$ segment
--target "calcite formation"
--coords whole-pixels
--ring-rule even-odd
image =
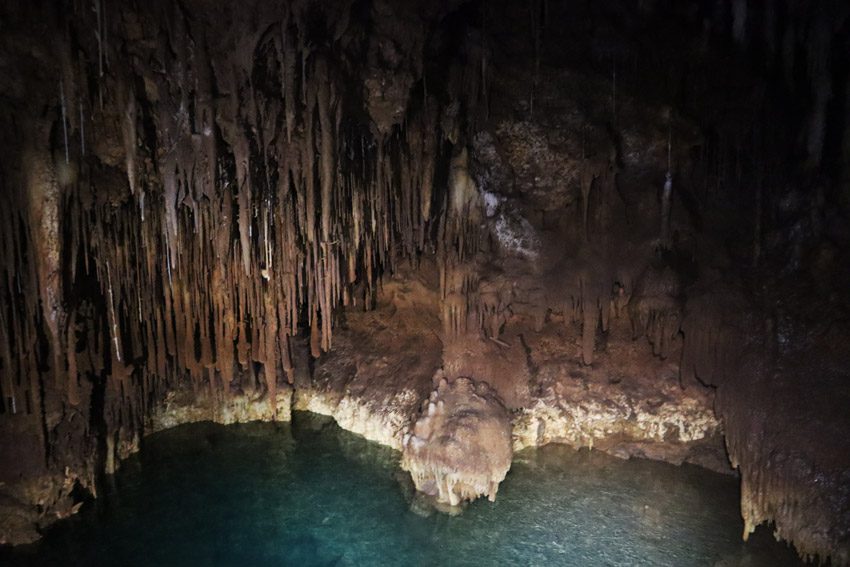
[[[432,388],[431,380],[441,364],[441,345],[436,332],[440,324],[437,312],[439,300],[436,291],[427,288],[417,276],[409,272],[384,282],[382,294],[372,311],[352,309],[347,318],[347,328],[339,331],[334,351],[318,360],[311,376],[301,374],[296,377],[295,408],[331,416],[344,428],[401,451],[404,434],[423,399],[427,398]]]
[[[412,408],[419,407],[419,397],[414,390],[404,390],[397,392],[375,392],[367,399],[337,392],[308,388],[299,391],[296,400],[295,409],[330,416],[344,429],[360,435],[367,439],[393,448],[400,451],[403,449],[403,434],[408,425]]]
[[[435,498],[437,502],[453,506],[485,496],[491,501],[495,500],[499,485],[504,479],[510,467],[512,458],[510,418],[495,392],[484,382],[477,382],[463,376],[450,381],[438,376],[438,386],[423,404],[421,414],[404,437],[401,467],[410,473],[417,490]]]
[[[583,384],[568,388],[549,388],[542,397],[535,398],[530,406],[522,410],[514,419],[513,444],[515,452],[527,447],[538,447],[552,442],[567,444],[576,448],[602,449],[619,456],[631,457],[629,445],[634,443],[636,455],[644,456],[665,455],[661,459],[673,462],[686,460],[688,445],[719,435],[720,426],[711,409],[700,397],[683,396],[670,390],[679,388],[677,384],[669,383],[657,390],[655,396],[650,398],[637,397],[612,387],[599,384]]]
[[[217,398],[209,394],[196,395],[190,391],[170,391],[163,401],[154,411],[145,432],[151,433],[174,427],[181,424],[208,421],[225,425],[255,421],[276,421],[287,422],[291,420],[292,399],[293,389],[287,385],[276,390],[274,397],[262,392],[225,397],[221,396]]]

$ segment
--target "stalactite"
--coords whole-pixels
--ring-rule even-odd
[[[318,84],[317,104],[321,131],[321,210],[322,240],[328,246],[331,240],[331,217],[332,213],[331,198],[335,180],[334,151],[335,144],[333,128],[331,122],[332,102],[330,98],[330,83],[328,75],[327,63],[323,58],[319,58],[316,65],[316,75],[315,80]]]
[[[585,241],[590,241],[591,224],[590,211],[591,193],[594,187],[598,187],[597,192],[603,197],[614,192],[617,172],[617,160],[616,147],[612,143],[608,152],[601,152],[589,157],[585,155],[584,148],[579,175],[579,180],[581,200],[582,228]]]
[[[60,189],[53,166],[46,150],[31,148],[25,155],[25,159],[30,212],[33,223],[32,228],[36,233],[33,240],[38,256],[36,267],[42,316],[48,330],[53,361],[52,368],[57,382],[61,382],[65,376],[64,371],[64,344],[63,333],[65,326],[65,313],[62,300],[63,294],[61,271],[60,246],[61,235],[60,214],[61,198]],[[42,132],[35,147],[47,148],[47,134]],[[47,131],[47,124],[42,128]]]
[[[60,78],[59,87],[60,95],[61,115],[63,134],[65,161],[66,165],[70,163],[69,155],[68,136],[67,115],[64,85],[64,81]]]
[[[580,184],[580,188],[582,204],[582,223],[585,241],[589,239],[589,227],[588,216],[591,190],[593,186],[594,181],[599,178],[602,174],[601,168],[595,163],[585,158],[581,171]]]
[[[665,176],[665,182],[663,188],[661,202],[661,220],[660,241],[662,246],[666,248],[670,246],[670,221],[672,197],[672,182],[671,157],[672,145],[671,140],[668,136],[668,157],[667,170]]]
[[[79,102],[79,125],[80,133],[81,155],[83,158],[86,154],[85,133],[85,119],[84,114],[83,103],[81,99]]]
[[[131,194],[135,194],[136,188],[137,137],[136,126],[137,119],[136,110],[136,102],[135,97],[132,92],[128,92],[127,97],[126,108],[122,125],[122,130],[125,154],[126,170],[129,186]]]

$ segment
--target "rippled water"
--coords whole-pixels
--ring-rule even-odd
[[[739,541],[742,524],[738,514],[736,480],[693,467],[679,467],[643,460],[623,461],[598,453],[553,446],[518,454],[496,502],[477,501],[456,517],[431,512],[413,499],[411,489],[397,466],[398,454],[343,431],[324,418],[299,412],[291,425],[251,424],[224,427],[210,424],[187,425],[147,438],[143,452],[125,462],[114,480],[114,487],[72,519],[55,525],[42,542],[0,558],[13,564],[109,565],[589,565],[724,565],[771,566],[797,564],[793,553],[762,528],[747,545]]]

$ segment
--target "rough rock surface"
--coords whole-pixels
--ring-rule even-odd
[[[632,341],[629,321],[624,312],[611,320],[609,331],[592,367],[581,363],[581,332],[554,315],[537,322],[533,313],[508,314],[498,343],[474,330],[462,336],[445,336],[440,325],[438,295],[425,264],[418,271],[399,274],[385,283],[373,311],[348,311],[344,327],[337,330],[334,350],[317,360],[313,373],[297,372],[293,408],[332,416],[343,428],[402,451],[404,434],[416,419],[422,403],[434,390],[433,376],[438,369],[450,380],[464,376],[486,382],[510,411],[516,449],[556,442],[578,447],[592,447],[623,458],[644,457],[675,463],[691,462],[730,474],[720,436],[721,429],[712,409],[714,398],[711,389],[694,386],[684,389],[679,384],[677,364],[653,356],[642,342]]]
[[[409,274],[406,278],[400,275],[386,281],[374,310],[364,312],[361,305],[349,310],[344,328],[339,330],[333,350],[319,359],[312,375],[297,373],[295,383],[296,389],[294,408],[332,416],[342,428],[401,451],[403,434],[420,405],[432,388],[432,378],[441,364],[442,345],[436,333],[439,327],[437,294],[420,275]]]
[[[401,467],[410,473],[417,490],[436,498],[437,502],[454,506],[486,495],[490,501],[495,501],[498,488],[510,468],[512,456],[510,419],[507,411],[494,391],[484,382],[478,382],[462,377],[449,381],[439,375],[437,387],[422,405],[422,412],[405,436]]]
[[[670,384],[651,398],[640,398],[597,384],[580,383],[566,388],[549,388],[542,397],[534,398],[532,405],[524,409],[514,418],[513,443],[515,452],[527,447],[537,447],[552,443],[564,443],[576,448],[586,447],[599,449],[620,457],[646,457],[678,464],[687,460],[727,474],[731,472],[729,465],[721,460],[719,424],[711,409],[699,398],[678,395],[673,389],[678,389],[678,384]]]
[[[253,395],[247,394],[232,395],[227,397],[215,396],[209,393],[196,394],[190,391],[171,391],[152,414],[146,433],[153,433],[187,423],[209,421],[225,425],[255,421],[291,421],[292,389],[288,387],[282,387],[276,391],[274,404],[269,393]]]
[[[71,471],[66,469],[63,474],[51,474],[33,477],[7,487],[0,493],[0,544],[24,544],[31,543],[39,539],[43,530],[56,520],[66,518],[76,513],[83,504],[79,493],[90,493],[94,491],[93,479],[80,479]]]

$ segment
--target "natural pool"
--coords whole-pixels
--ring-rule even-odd
[[[110,490],[76,516],[53,527],[41,543],[0,555],[0,563],[50,565],[414,565],[723,565],[772,566],[798,564],[794,553],[762,527],[747,544],[741,543],[736,480],[690,466],[679,467],[643,460],[623,461],[599,453],[554,446],[518,454],[496,502],[477,501],[456,517],[426,512],[421,505],[411,506],[411,491],[397,465],[398,453],[339,429],[333,422],[313,414],[296,413],[292,425],[252,424],[225,427],[211,424],[186,425],[147,438],[143,452],[124,462]]]

